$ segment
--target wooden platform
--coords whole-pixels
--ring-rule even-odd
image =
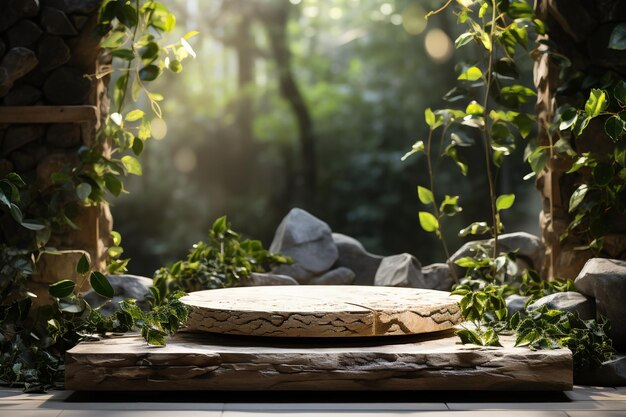
[[[244,287],[193,292],[180,300],[193,308],[187,326],[192,331],[254,336],[289,337],[367,337],[408,335],[439,331],[449,329],[463,320],[458,303],[460,296],[451,296],[449,292],[423,289],[368,286],[299,286]]]
[[[66,388],[72,390],[150,391],[155,390],[180,391],[325,390],[377,390],[570,390],[573,384],[572,359],[570,350],[532,351],[525,348],[515,348],[511,339],[503,336],[504,348],[487,348],[457,344],[459,339],[450,332],[440,332],[435,334],[391,338],[285,339],[182,333],[172,338],[165,348],[148,347],[139,336],[126,336],[82,343],[66,353]]]

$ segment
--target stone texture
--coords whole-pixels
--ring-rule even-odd
[[[399,287],[426,288],[423,275],[421,271],[421,265],[418,259],[407,253],[386,257],[382,261],[375,276],[374,285],[378,286]]]
[[[515,294],[507,297],[505,300],[509,316],[511,316],[518,312],[522,314],[525,312],[525,305],[530,297],[528,296],[523,296]]]
[[[34,156],[28,153],[23,151],[18,150],[12,153],[11,153],[9,157],[18,173],[23,173],[31,170],[36,167],[36,161]]]
[[[6,155],[22,147],[27,144],[43,138],[44,134],[44,130],[42,126],[38,125],[13,125],[7,129],[2,146],[2,154]]]
[[[227,334],[281,337],[339,337],[403,335],[432,332],[449,329],[463,320],[458,305],[459,297],[445,292],[420,289],[398,288],[386,288],[367,286],[277,286],[273,287],[245,287],[200,291],[181,298],[182,302],[192,307],[187,330],[198,332],[211,332]]]
[[[345,267],[351,269],[355,274],[354,285],[374,285],[374,280],[379,266],[382,261],[383,257],[369,253],[358,240],[346,235],[338,233],[333,233],[332,236],[338,250],[338,258],[334,266],[339,267]]]
[[[39,26],[31,20],[26,19],[20,21],[14,25],[5,33],[10,47],[28,47],[35,43],[39,39],[43,32]]]
[[[270,273],[252,273],[250,277],[242,283],[242,286],[248,287],[251,286],[265,286],[288,285],[298,285],[298,282],[290,276],[274,274]]]
[[[514,341],[511,336],[500,336],[504,347],[488,348],[458,344],[458,338],[447,332],[430,338],[416,337],[404,338],[385,345],[381,340],[355,340],[311,341],[305,344],[300,340],[259,341],[255,338],[236,338],[205,334],[180,334],[168,340],[167,346],[157,349],[149,347],[140,336],[128,336],[81,343],[66,353],[65,388],[71,390],[108,391],[200,390],[221,391],[279,390],[286,391],[332,391],[491,390],[497,391],[508,390],[572,390],[572,353],[566,349],[534,351],[513,347]]]
[[[294,208],[289,213],[282,221],[278,227],[269,249],[271,252],[284,254],[292,258],[294,264],[279,266],[273,272],[290,276],[297,280],[300,284],[306,283],[316,276],[328,271],[338,258],[338,252],[337,247],[333,240],[330,227],[324,222],[318,219],[302,209]]]
[[[595,303],[593,299],[589,298],[578,292],[561,292],[542,297],[528,306],[528,310],[533,310],[541,307],[545,305],[552,310],[559,310],[571,312],[578,312],[581,319],[586,320],[593,319],[596,317],[595,308]]]
[[[68,36],[72,36],[77,35],[77,31],[66,14],[62,11],[56,8],[50,7],[43,7],[41,13],[41,24],[45,31],[51,35]]]
[[[48,77],[44,84],[44,95],[47,100],[56,105],[74,105],[83,104],[86,100],[89,94],[91,87],[91,83],[88,79],[84,77],[82,72],[75,68],[65,66],[57,69]]]
[[[88,291],[84,296],[85,300],[93,307],[100,307],[100,312],[106,315],[110,315],[119,310],[119,302],[127,298],[137,299],[137,304],[142,310],[146,311],[150,308],[148,296],[151,294],[149,289],[153,284],[152,279],[140,276],[124,274],[126,275],[109,275],[107,278],[114,290],[115,296],[110,301],[100,296],[92,290]]]
[[[577,290],[586,295],[595,298],[597,317],[605,317],[611,322],[611,330],[609,334],[613,338],[614,347],[620,351],[626,350],[626,306],[623,302],[626,298],[626,262],[618,260],[597,258],[593,258],[587,262],[576,279],[575,284]]]
[[[34,105],[40,100],[42,96],[42,92],[38,89],[32,86],[24,84],[11,89],[4,99],[4,104],[10,106],[21,106]]]
[[[44,0],[43,3],[47,6],[55,7],[63,11],[68,14],[72,14],[76,13],[81,14],[89,14],[97,11],[101,4],[103,0]]]
[[[355,273],[351,269],[344,267],[341,267],[331,270],[320,276],[312,279],[309,283],[311,285],[350,285],[354,283],[355,279]]]
[[[10,49],[2,59],[0,62],[0,68],[4,69],[5,75],[0,74],[0,97],[5,96],[12,87],[15,81],[21,78],[35,68],[38,64],[38,60],[33,51],[23,47],[16,47]]]
[[[75,147],[81,144],[81,129],[79,124],[51,124],[46,131],[46,141],[51,144],[63,148],[70,148]]]
[[[605,362],[600,366],[595,368],[582,370],[575,374],[575,383],[579,385],[584,385],[610,387],[626,386],[626,356],[622,355],[616,355],[613,359]]]
[[[428,288],[444,291],[450,291],[455,282],[450,267],[447,263],[436,263],[423,267],[421,271],[424,277],[424,281],[430,285]]]
[[[23,16],[23,12],[16,7],[15,2],[5,0],[0,2],[0,32],[4,32],[6,30],[15,23]]]
[[[70,49],[63,39],[60,37],[56,36],[44,35],[39,43],[38,48],[39,69],[42,71],[50,71],[63,65],[69,61],[71,57]]]
[[[13,163],[9,160],[5,158],[1,158],[3,159],[0,159],[0,178],[4,177],[13,171],[14,171],[14,167]]]

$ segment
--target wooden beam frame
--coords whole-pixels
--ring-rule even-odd
[[[75,106],[12,106],[0,107],[0,124],[28,124],[61,123],[96,123],[98,118],[96,106],[87,105],[79,105]]]

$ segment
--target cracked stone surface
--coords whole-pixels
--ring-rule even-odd
[[[571,351],[564,349],[536,351],[514,346],[512,336],[501,336],[502,347],[484,347],[458,344],[458,339],[450,330],[427,335],[408,336],[397,338],[285,339],[182,333],[168,340],[167,346],[160,348],[148,347],[141,337],[131,335],[81,343],[66,353],[66,389],[77,390],[151,391],[252,390],[479,390],[570,390],[573,383]]]
[[[250,287],[222,289],[194,292],[180,300],[193,308],[188,324],[188,331],[244,335],[283,337],[338,337],[403,335],[433,332],[448,329],[461,322],[462,318],[457,301],[461,298],[447,292],[423,289],[335,285],[327,286]]]

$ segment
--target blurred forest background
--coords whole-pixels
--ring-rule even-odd
[[[446,13],[424,20],[426,11],[442,6],[442,0],[171,0],[165,2],[176,15],[180,34],[197,29],[201,34],[190,41],[197,53],[196,61],[188,61],[181,76],[165,76],[156,90],[165,94],[164,121],[153,121],[154,138],[143,154],[144,176],[130,179],[127,187],[131,192],[113,203],[114,226],[124,237],[125,256],[132,258],[129,272],[151,276],[155,269],[184,256],[191,245],[205,237],[213,219],[227,213],[234,229],[269,244],[277,225],[291,207],[303,207],[330,224],[332,230],[358,238],[369,251],[383,255],[410,252],[426,264],[444,259],[434,235],[423,232],[419,225],[416,186],[427,184],[425,159],[415,156],[402,163],[400,159],[417,139],[425,139],[424,109],[454,106],[441,99],[453,86],[457,76],[455,64],[474,61],[471,47],[457,53],[452,43],[460,31],[453,15]],[[473,221],[488,220],[489,205],[482,149],[478,146],[461,149],[471,168],[464,178],[450,160],[439,160],[436,167],[437,192],[460,195],[465,211],[442,226],[454,250],[462,243],[456,232]],[[498,178],[499,193],[512,192],[517,195],[515,206],[503,216],[507,231],[538,232],[539,198],[532,181],[521,180],[529,171],[520,146],[513,157],[507,159]],[[528,84],[532,81],[532,62],[519,63]]]

